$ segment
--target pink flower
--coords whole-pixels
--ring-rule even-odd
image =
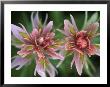
[[[100,51],[99,47],[100,48],[98,44],[93,44],[92,42],[93,38],[97,36],[98,35],[100,34],[98,33],[97,32],[99,25],[99,23],[98,22],[94,23],[93,23],[89,25],[84,29],[80,31],[78,31],[78,29],[76,25],[75,21],[72,15],[70,15],[71,19],[71,23],[69,20],[65,19],[64,22],[64,31],[60,30],[59,31],[63,33],[66,36],[65,41],[66,39],[65,48],[66,50],[73,53],[74,51],[74,56],[72,61],[71,64],[71,68],[74,63],[75,63],[76,68],[79,75],[83,74],[82,73],[82,70],[84,65],[85,59],[84,59],[88,54],[89,58],[91,55],[95,55],[95,54],[99,56],[100,56]]]
[[[54,35],[55,37],[55,33],[54,32],[50,32],[52,31],[53,21],[51,21],[46,25],[47,20],[48,16],[46,13],[46,16],[43,26],[41,26],[38,15],[38,11],[34,18],[33,17],[34,13],[32,12],[31,16],[32,26],[33,24],[33,29],[31,33],[28,33],[25,28],[22,24],[21,25],[20,23],[21,27],[19,27],[13,24],[11,25],[11,29],[13,34],[12,37],[12,41],[18,40],[21,43],[17,44],[13,44],[17,47],[20,48],[20,51],[17,52],[18,56],[14,57],[15,58],[12,62],[12,68],[17,67],[16,70],[18,70],[23,66],[32,61],[31,55],[33,54],[37,57],[35,57],[36,64],[35,71],[34,70],[34,75],[36,75],[36,71],[40,76],[47,76],[46,73],[47,72],[49,76],[55,76],[55,74],[57,71],[51,63],[50,64],[49,58],[63,60],[64,58],[64,57],[56,52],[60,46],[61,42],[56,40],[55,41]]]

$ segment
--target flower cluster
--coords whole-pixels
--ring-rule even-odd
[[[82,71],[85,61],[85,57],[87,56],[96,55],[100,56],[100,48],[99,44],[93,44],[92,41],[99,33],[97,33],[99,25],[99,23],[97,22],[90,24],[85,28],[80,31],[79,32],[72,14],[71,16],[70,14],[71,22],[69,20],[65,19],[64,22],[64,30],[58,30],[65,35],[65,38],[64,38],[66,42],[65,43],[55,39],[55,34],[56,33],[52,32],[53,26],[53,21],[51,21],[47,24],[48,17],[47,13],[43,25],[40,23],[38,12],[36,14],[33,12],[32,11],[31,18],[32,26],[32,31],[31,33],[27,32],[26,28],[20,23],[20,27],[13,24],[11,25],[12,37],[12,42],[14,42],[14,44],[13,45],[20,49],[17,53],[18,55],[13,57],[12,60],[11,68],[15,68],[16,66],[16,70],[22,69],[21,68],[25,65],[26,65],[32,61],[32,55],[34,55],[34,59],[36,64],[34,72],[34,75],[36,75],[36,71],[40,76],[46,77],[44,76],[48,76],[48,75],[52,77],[56,75],[57,71],[57,69],[52,64],[49,60],[49,58],[54,59],[64,60],[64,56],[63,55],[59,53],[59,51],[63,46],[64,48],[63,50],[69,51],[69,52],[74,54],[73,61],[72,59],[71,65],[71,69],[74,63],[75,63],[76,68],[79,75],[83,74],[82,73]],[[20,43],[15,43],[15,41],[16,40]]]

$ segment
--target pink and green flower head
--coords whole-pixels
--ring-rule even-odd
[[[54,38],[55,34],[56,33],[52,32],[53,25],[53,21],[51,21],[46,25],[48,17],[47,13],[46,16],[46,17],[43,25],[42,26],[38,16],[38,12],[37,12],[34,17],[34,12],[32,12],[31,17],[32,24],[33,28],[32,26],[32,31],[31,33],[27,32],[26,28],[21,24],[20,23],[21,27],[17,26],[13,24],[11,26],[12,35],[12,39],[13,45],[20,49],[17,53],[18,54],[12,62],[12,63],[11,67],[14,68],[16,67],[16,70],[18,70],[25,65],[26,65],[30,62],[32,61],[31,55],[35,55],[36,66],[35,68],[34,75],[36,75],[36,71],[40,76],[47,76],[46,72],[50,76],[56,76],[54,75],[58,72],[57,71],[54,66],[50,63],[49,58],[63,60],[64,58],[64,57],[56,52],[59,48],[62,43],[62,42],[59,41]],[[16,40],[20,43],[13,43],[16,42],[15,39]]]
[[[64,22],[64,31],[60,30],[59,31],[63,33],[65,36],[66,43],[65,44],[65,50],[70,51],[68,52],[74,53],[74,55],[73,59],[71,63],[71,69],[74,63],[75,63],[76,68],[79,75],[83,74],[82,73],[82,71],[85,61],[85,57],[87,57],[87,54],[90,58],[92,54],[93,55],[97,55],[100,56],[99,44],[93,44],[92,41],[95,37],[99,35],[99,33],[97,33],[98,27],[99,27],[99,23],[98,22],[92,23],[86,26],[86,28],[80,31],[78,31],[78,29],[76,25],[75,21],[72,15],[70,15],[71,19],[71,23],[69,20],[65,19]]]

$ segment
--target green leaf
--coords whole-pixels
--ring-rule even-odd
[[[86,12],[85,10],[85,16],[83,28],[85,28],[87,24],[88,14],[87,10]]]
[[[95,44],[100,44],[100,37],[98,36],[94,38],[93,37],[92,43]]]
[[[54,23],[54,27],[56,28],[59,28],[60,25],[60,28],[62,24],[63,26],[63,21],[64,21],[63,17],[64,17],[62,12],[58,11],[52,11],[50,14],[51,19]]]
[[[85,71],[89,76],[93,76],[93,72],[96,72],[95,66],[92,64],[91,60],[87,57],[85,57],[85,68],[84,66]]]
[[[30,16],[29,18],[27,14],[29,12],[25,13],[27,12],[22,12],[21,15],[21,20],[22,24],[26,27],[27,31],[31,32],[32,30],[32,24],[30,20]]]
[[[34,77],[34,71],[36,64],[35,66],[35,62],[33,58],[31,61],[32,62],[28,64],[23,67],[22,67],[20,71],[22,72],[17,75],[18,76],[19,74],[19,77]],[[17,73],[19,71],[14,72]]]

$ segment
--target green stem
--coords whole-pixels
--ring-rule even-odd
[[[85,13],[85,17],[83,27],[84,29],[87,23],[88,16],[88,12],[86,10]]]

